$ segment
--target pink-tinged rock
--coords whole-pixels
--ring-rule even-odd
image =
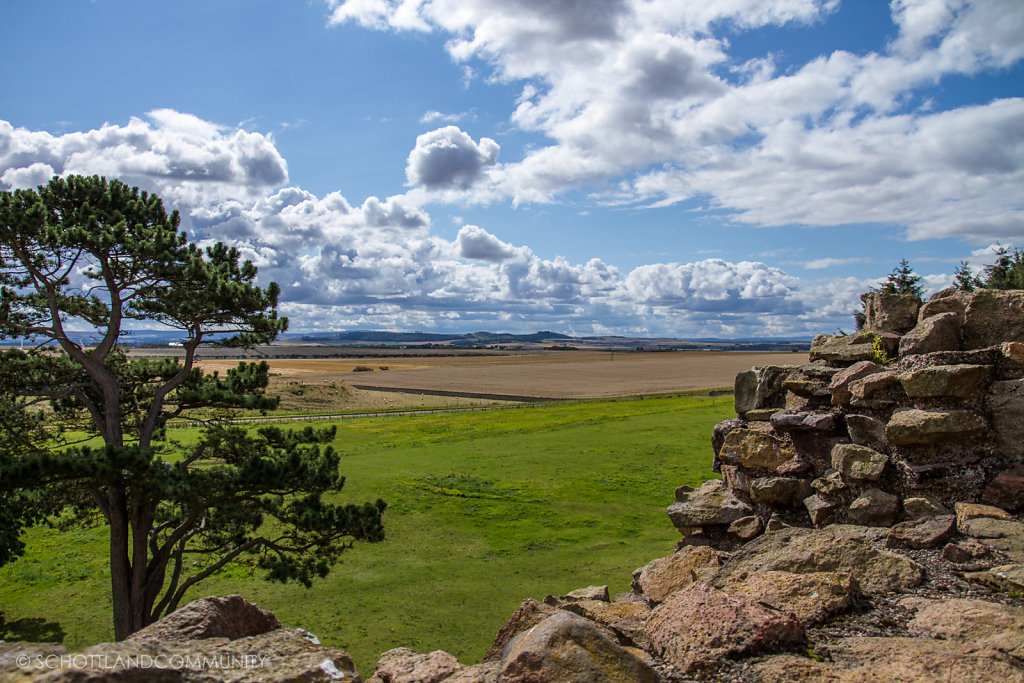
[[[907,625],[911,634],[947,639],[959,639],[969,641],[1008,653],[1020,659],[1024,659],[1024,608],[976,599],[949,599],[945,600],[926,600],[914,603],[917,610],[916,617]]]
[[[807,626],[819,623],[849,608],[859,593],[857,582],[850,574],[839,572],[816,572],[804,574],[795,574],[790,572],[768,571],[750,575],[740,583],[731,585],[728,591],[733,595],[768,604],[784,612],[792,612]]]
[[[712,669],[721,658],[753,654],[788,643],[799,643],[804,637],[803,627],[795,615],[730,595],[703,582],[697,582],[675,593],[653,611],[646,623],[645,631],[656,654],[685,673],[695,673]]]
[[[367,683],[440,683],[464,668],[453,655],[440,650],[425,654],[419,654],[410,649],[402,647],[390,650],[382,654],[376,665],[375,676]]]
[[[225,597],[208,597],[195,600],[153,624],[133,634],[129,640],[142,641],[176,642],[212,638],[225,638],[229,640],[258,635],[282,628],[282,624],[271,612],[262,609],[238,595],[230,595]]]
[[[546,683],[555,681],[569,683],[594,683],[605,682],[656,683],[661,679],[652,667],[634,652],[614,642],[604,630],[585,618],[563,611],[549,618],[512,640],[502,656],[500,680],[504,683]]]
[[[997,681],[1001,683],[1019,682],[1024,680],[1024,670],[1014,658],[1000,651],[972,642],[927,638],[887,637],[855,637],[839,639],[828,644],[827,648],[834,670],[838,669],[841,676],[840,680],[884,683],[921,682],[970,682]]]
[[[1017,467],[1001,472],[986,486],[981,498],[981,503],[1014,512],[1024,506],[1024,468]]]
[[[499,630],[491,647],[482,660],[487,662],[499,659],[505,646],[518,634],[531,628],[545,619],[562,611],[555,607],[547,605],[531,598],[527,598],[520,605],[505,624]]]
[[[686,546],[674,554],[654,560],[647,565],[634,571],[632,586],[634,592],[641,594],[652,603],[661,603],[673,593],[684,588],[699,579],[710,580],[718,570],[724,554],[707,546]]]
[[[945,312],[924,319],[900,339],[899,350],[900,357],[943,351],[958,351],[962,346],[962,317],[955,312]]]
[[[1004,457],[1015,458],[1018,462],[1024,458],[1024,378],[1004,381],[993,382],[985,399],[985,405],[992,418],[992,426],[998,448]]]
[[[863,360],[835,374],[830,381],[829,387],[834,405],[844,405],[849,404],[852,398],[850,387],[852,383],[876,373],[884,372],[885,368],[869,360]]]
[[[900,523],[894,526],[889,530],[886,543],[887,547],[919,549],[935,548],[946,543],[956,532],[956,521],[954,515],[947,515],[938,517],[928,517]]]

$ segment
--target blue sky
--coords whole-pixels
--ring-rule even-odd
[[[54,174],[103,173],[160,193],[194,240],[232,242],[259,265],[262,279],[279,281],[292,329],[497,330],[691,337],[806,336],[850,326],[858,295],[906,257],[932,291],[947,286],[960,259],[982,266],[993,244],[1024,246],[1024,4],[1016,0],[734,0],[699,3],[659,0],[241,0],[155,2],[58,0],[7,6],[0,50],[9,72],[0,96],[0,189],[35,186]]]

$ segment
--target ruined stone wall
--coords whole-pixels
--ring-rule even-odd
[[[766,366],[738,374],[735,384],[736,418],[719,423],[713,432],[714,468],[724,480],[707,482],[698,490],[681,486],[668,513],[681,532],[719,540],[748,540],[771,524],[823,525],[840,521],[881,527],[937,512],[957,501],[979,501],[1012,510],[1024,507],[1024,291],[982,290],[970,293],[944,289],[922,305],[912,297],[871,293],[865,295],[866,330],[850,335],[820,335],[812,342],[810,364],[799,366]]]

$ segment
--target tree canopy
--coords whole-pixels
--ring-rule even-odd
[[[901,259],[900,263],[887,277],[886,281],[880,285],[877,291],[887,294],[908,295],[921,299],[924,291],[920,285],[921,278],[913,270],[906,259]]]
[[[160,198],[111,179],[71,176],[36,189],[0,193],[0,338],[20,338],[25,347],[3,350],[0,367],[0,565],[22,552],[20,529],[44,516],[53,521],[101,519],[109,528],[114,633],[119,640],[173,610],[191,587],[239,557],[248,557],[272,579],[305,583],[324,575],[353,540],[382,540],[384,503],[342,504],[336,501],[344,483],[337,454],[329,446],[335,430],[264,428],[250,431],[210,417],[211,409],[270,408],[277,403],[265,395],[270,370],[266,363],[241,363],[223,376],[205,373],[195,365],[197,351],[205,346],[246,347],[271,342],[288,324],[277,315],[278,285],[259,286],[256,267],[221,242],[202,249],[180,232],[178,212],[166,213]],[[131,357],[119,342],[142,323],[180,331],[181,357],[155,360]],[[168,420],[189,415],[207,422],[200,438],[187,446],[168,439]]]
[[[980,275],[973,274],[967,263],[962,261],[954,275],[954,287],[963,291],[971,291],[984,288],[993,289],[1024,289],[1024,252],[1016,248],[1012,250],[1001,245],[994,248],[995,261],[983,268]]]

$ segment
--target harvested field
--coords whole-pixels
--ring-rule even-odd
[[[486,396],[561,399],[607,397],[662,393],[731,387],[737,373],[762,364],[795,365],[809,362],[807,353],[723,352],[591,352],[547,351],[512,355],[416,357],[381,357],[334,359],[268,359],[276,382],[321,383],[327,381],[343,381],[350,385],[385,390]],[[200,363],[207,370],[232,368],[238,361],[207,360]]]

